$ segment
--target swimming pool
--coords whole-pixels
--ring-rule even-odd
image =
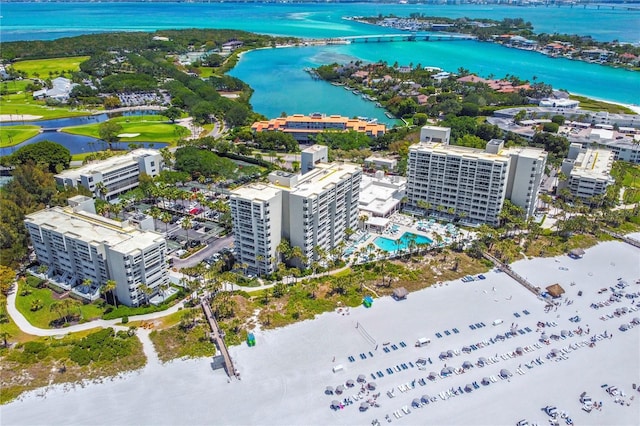
[[[433,241],[426,237],[407,232],[406,232],[397,240],[391,239],[384,237],[378,237],[374,240],[374,244],[381,249],[390,252],[394,252],[398,250],[404,250],[409,246],[409,242],[411,238],[415,237],[415,241],[417,245],[427,245],[432,243]]]

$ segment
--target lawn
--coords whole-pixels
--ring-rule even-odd
[[[165,118],[161,116],[151,116],[131,117],[120,117],[115,120],[123,127],[122,134],[140,134],[133,137],[121,137],[119,143],[135,142],[165,142],[172,143],[189,134],[188,129],[178,125],[163,121]],[[80,126],[68,127],[61,130],[67,133],[92,137],[99,138],[99,123]]]
[[[16,70],[25,72],[30,77],[38,77],[43,79],[56,76],[58,74],[66,74],[80,70],[79,65],[90,58],[89,56],[80,56],[76,57],[55,58],[47,59],[18,61],[11,66]]]
[[[2,81],[2,90],[8,94],[14,94],[25,91],[27,86],[33,83],[33,80],[29,79],[24,79],[20,80],[14,79],[15,80]]]
[[[570,95],[570,99],[577,100],[580,102],[580,108],[587,110],[598,111],[607,111],[610,113],[614,113],[635,114],[635,112],[628,108],[621,105],[613,104],[602,101],[596,100],[581,96],[575,95]]]
[[[32,325],[41,328],[51,328],[51,322],[60,318],[60,314],[51,310],[52,304],[60,300],[59,298],[54,298],[54,292],[48,288],[36,288],[29,286],[22,280],[18,287],[18,295],[16,299],[16,307]],[[101,317],[104,310],[95,303],[91,304],[83,304],[78,301],[77,306],[73,308],[75,312],[80,314],[80,323]],[[40,301],[41,308],[35,311],[32,310],[32,305],[36,300]],[[22,295],[24,290],[28,290],[30,294]]]
[[[47,106],[44,101],[34,100],[30,91],[22,93],[0,96],[0,112],[4,115],[10,115],[14,121],[22,121],[27,120],[29,115],[39,117],[35,119],[49,119],[78,116],[84,116],[90,114],[90,111],[74,110],[66,108]]]
[[[4,126],[0,127],[0,148],[12,146],[19,144],[39,134],[40,129],[38,126],[26,125],[18,125],[14,126]]]
[[[215,68],[202,66],[198,68],[199,72],[199,77],[202,78],[208,78],[214,75],[216,70]]]

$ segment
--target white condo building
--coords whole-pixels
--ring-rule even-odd
[[[160,285],[169,283],[165,238],[156,232],[139,230],[131,226],[126,222],[117,222],[92,213],[86,206],[94,203],[90,197],[76,196],[69,200],[71,206],[48,208],[25,216],[25,224],[30,236],[39,263],[48,267],[48,275],[55,281],[68,284],[71,288],[79,286],[86,279],[91,280],[91,289],[85,289],[92,294],[99,294],[99,288],[108,280],[113,280],[118,284],[115,291],[119,302],[129,306],[137,306],[145,303],[150,296],[157,293]],[[143,284],[151,289],[151,295],[146,296],[140,288]]]
[[[580,144],[571,144],[567,158],[563,162],[561,169],[562,173],[567,177],[567,181],[560,181],[558,185],[558,191],[564,188],[568,188],[572,195],[579,197],[585,201],[592,197],[605,194],[607,187],[615,182],[612,176],[610,175],[614,159],[614,153],[609,150],[600,149],[582,148]]]
[[[279,171],[269,174],[269,184],[251,184],[232,191],[230,201],[236,243],[236,255],[241,263],[248,265],[248,272],[259,274],[273,272],[278,246],[282,239],[287,239],[292,247],[299,247],[306,258],[312,260],[316,246],[328,251],[346,240],[346,228],[356,230],[358,217],[358,200],[362,172],[360,167],[352,164],[334,163],[315,163],[314,168],[303,174],[296,174]],[[318,146],[310,147],[313,152],[317,152]]]
[[[108,200],[112,199],[123,193],[135,188],[139,185],[139,177],[141,173],[145,173],[151,177],[157,176],[162,169],[163,160],[159,151],[151,149],[136,149],[122,156],[117,156],[101,161],[85,165],[79,168],[67,170],[54,176],[58,185],[75,187],[82,186],[86,188],[97,196]]]
[[[499,221],[499,214],[506,198],[523,208],[528,216],[532,214],[535,208],[538,190],[546,161],[546,154],[543,150],[535,148],[520,148],[504,149],[502,140],[492,140],[487,145],[486,150],[482,150],[431,142],[418,143],[409,148],[409,155],[406,192],[408,205],[415,209],[426,209],[457,216],[468,222],[497,225]]]

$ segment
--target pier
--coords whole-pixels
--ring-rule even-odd
[[[201,300],[201,306],[212,331],[212,335],[211,336],[219,350],[223,358],[224,366],[225,370],[230,378],[233,377],[240,379],[239,373],[234,366],[225,343],[220,329],[208,303],[206,300]]]

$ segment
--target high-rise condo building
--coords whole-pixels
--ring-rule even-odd
[[[54,176],[57,184],[67,187],[75,187],[82,186],[86,188],[97,196],[106,200],[112,199],[123,193],[135,188],[139,185],[139,177],[141,173],[145,173],[151,177],[157,176],[162,169],[163,163],[162,157],[159,151],[150,149],[136,149],[125,155],[112,157],[108,159],[86,165],[76,169],[67,170]]]
[[[534,212],[538,189],[546,161],[546,154],[543,150],[535,148],[517,148],[505,149],[502,140],[491,140],[483,150],[432,142],[421,142],[410,147],[407,176],[407,192],[408,204],[411,208],[430,211],[458,217],[467,222],[497,225],[499,221],[499,214],[506,198],[523,208],[528,217]]]
[[[277,257],[277,249],[282,239],[287,239],[292,247],[299,247],[304,257],[310,261],[314,259],[314,248],[318,247],[327,251],[339,246],[341,242],[346,240],[346,229],[356,229],[358,217],[358,204],[359,190],[362,172],[359,166],[351,164],[335,163],[329,164],[320,162],[314,164],[314,168],[303,174],[296,174],[279,171],[269,174],[269,184],[250,184],[232,191],[230,201],[236,243],[236,255],[239,261],[247,266],[249,272],[259,274],[273,272]],[[327,147],[310,147],[314,152]]]
[[[145,303],[149,297],[157,293],[160,285],[169,283],[165,237],[155,232],[137,230],[126,222],[119,222],[105,218],[92,212],[84,207],[89,203],[94,203],[90,197],[76,196],[69,200],[71,206],[48,208],[25,216],[25,224],[30,236],[39,263],[48,267],[48,274],[52,279],[72,288],[80,286],[85,280],[90,280],[92,286],[86,290],[89,294],[99,295],[99,288],[109,280],[114,280],[117,286],[115,291],[119,301],[128,306],[137,306]],[[143,291],[143,285],[149,289],[147,295]]]

